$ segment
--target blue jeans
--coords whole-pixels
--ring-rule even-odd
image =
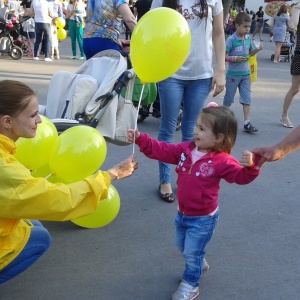
[[[42,255],[46,252],[49,247],[51,243],[51,238],[49,232],[43,226],[40,222],[35,220],[31,220],[32,224],[35,226],[31,228],[30,236],[28,241],[26,245],[20,254],[9,264],[5,268],[0,271],[0,284],[1,284],[11,279],[27,269],[29,267]]]
[[[183,275],[182,280],[188,283],[193,286],[199,286],[199,280],[201,276],[203,260],[205,255],[205,248],[212,236],[216,227],[219,216],[218,210],[213,216],[186,216],[178,212],[175,220],[176,232],[176,244],[178,248],[183,254],[186,263],[186,267]]]
[[[49,58],[50,50],[50,24],[46,23],[35,23],[35,28],[36,40],[34,46],[34,57],[37,57],[38,55],[38,50],[43,37],[44,35],[45,41],[45,58]]]
[[[211,89],[212,78],[195,80],[180,80],[171,77],[158,83],[158,87],[160,102],[161,117],[158,138],[158,140],[170,143],[172,142],[176,127],[177,120],[179,113],[181,104],[183,104],[183,116],[181,129],[182,131],[182,141],[188,141],[193,139],[193,132],[200,112],[203,107]],[[159,177],[160,183],[171,183],[170,170],[170,165],[159,161]]]

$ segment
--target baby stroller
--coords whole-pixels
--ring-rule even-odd
[[[288,31],[286,34],[285,42],[282,45],[280,53],[280,55],[279,59],[285,62],[290,62],[290,61],[292,57],[292,50],[294,45],[294,41],[292,40],[291,39],[291,35]],[[271,57],[271,61],[275,60],[274,59],[274,54],[272,54]]]
[[[127,145],[127,130],[134,127],[137,112],[130,98],[135,77],[133,69],[127,70],[127,64],[126,60],[118,51],[112,50],[105,50],[97,54],[80,66],[75,73],[64,71],[60,71],[53,75],[50,82],[47,97],[46,106],[40,106],[40,113],[51,119],[59,132],[62,132],[71,127],[79,125],[83,125],[90,126],[97,129],[104,137],[109,142],[120,145]],[[125,86],[128,91],[124,98],[120,95],[121,91]]]
[[[7,19],[6,14],[6,8],[1,8],[0,11],[0,53],[7,54],[15,60],[21,59],[23,55],[23,51],[22,48],[25,43],[19,39],[21,28],[21,23],[29,17],[20,17],[21,22],[20,23],[16,17],[11,16],[10,19]]]

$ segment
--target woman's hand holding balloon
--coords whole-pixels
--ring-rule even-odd
[[[107,171],[113,180],[115,180],[125,178],[131,175],[138,167],[138,162],[134,161],[134,160],[136,157],[136,155],[134,154],[129,157],[129,158],[118,164],[113,167]]]

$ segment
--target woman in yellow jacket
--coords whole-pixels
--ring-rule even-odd
[[[39,258],[50,246],[51,238],[48,232],[39,221],[29,219],[60,221],[71,220],[94,212],[101,200],[107,198],[109,185],[114,180],[130,176],[137,167],[137,162],[134,161],[134,155],[105,172],[99,171],[81,181],[69,184],[56,183],[52,184],[45,179],[32,177],[30,171],[17,161],[13,155],[16,148],[15,143],[19,137],[32,138],[36,135],[36,129],[41,120],[38,111],[38,100],[33,90],[21,82],[3,79],[0,83],[0,215],[0,284],[12,278],[25,270]]]

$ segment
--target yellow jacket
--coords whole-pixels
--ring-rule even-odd
[[[31,219],[57,221],[71,220],[94,212],[100,200],[107,198],[109,185],[111,184],[111,178],[108,173],[99,171],[83,180],[68,185],[59,183],[52,184],[43,178],[36,178],[32,177],[30,171],[17,161],[13,155],[16,148],[15,143],[10,139],[5,136],[0,134],[0,270],[7,266],[11,261],[15,259],[25,246],[29,238],[31,224],[27,219]]]

